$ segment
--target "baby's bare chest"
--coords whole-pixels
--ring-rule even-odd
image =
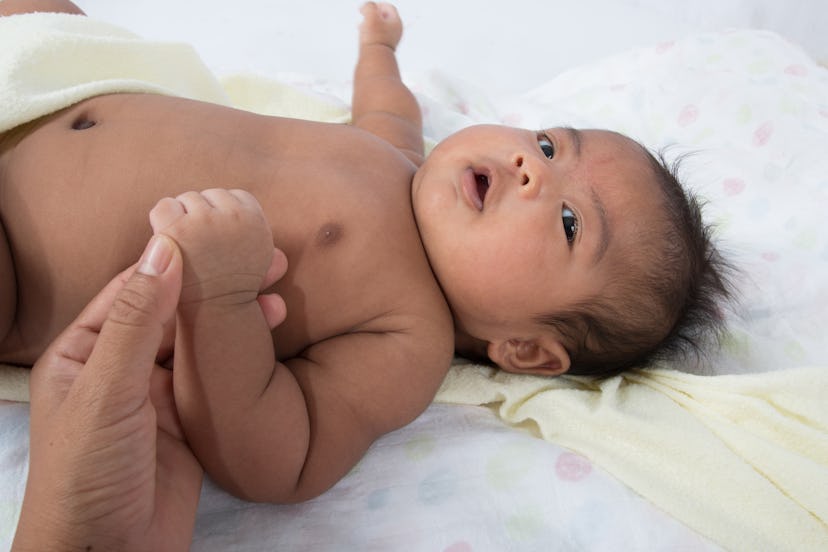
[[[287,274],[271,288],[285,299],[288,311],[287,320],[273,332],[277,356],[283,359],[295,356],[308,346],[332,337],[358,331],[384,332],[394,330],[387,324],[388,314],[401,315],[411,306],[421,309],[423,304],[438,298],[437,288],[420,241],[406,194],[376,189],[363,174],[361,179],[326,179],[321,182],[307,183],[301,198],[290,197],[290,203],[301,207],[283,212],[277,207],[281,202],[267,201],[265,209],[273,229],[274,244],[286,253],[289,264]],[[420,289],[424,292],[417,300]]]

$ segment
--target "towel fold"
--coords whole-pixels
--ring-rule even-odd
[[[769,373],[726,376],[699,376],[668,370],[636,371],[600,382],[574,377],[551,379],[510,375],[487,367],[460,365],[453,367],[435,400],[442,402],[485,405],[493,409],[505,422],[532,430],[536,435],[582,453],[632,488],[697,531],[733,550],[828,550],[828,367],[799,368]]]

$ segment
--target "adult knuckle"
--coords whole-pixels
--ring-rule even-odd
[[[146,326],[152,319],[157,301],[146,280],[142,278],[134,278],[117,295],[110,309],[108,319],[116,324],[127,326]]]

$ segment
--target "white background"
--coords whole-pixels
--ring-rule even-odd
[[[497,92],[521,92],[546,81],[563,70],[634,47],[649,46],[700,31],[734,27],[769,28],[806,48],[816,60],[828,61],[828,3],[823,0],[601,0],[570,1],[556,0],[397,0],[397,6],[405,24],[405,33],[398,54],[403,72],[420,73],[435,69]],[[249,71],[269,75],[281,72],[302,73],[340,81],[349,79],[355,62],[360,0],[229,0],[220,1],[123,0],[75,0],[89,15],[124,26],[147,38],[184,41],[195,46],[208,65],[219,74]]]

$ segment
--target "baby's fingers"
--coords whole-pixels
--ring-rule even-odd
[[[393,5],[383,2],[379,3],[375,2],[366,2],[360,7],[360,12],[365,18],[375,14],[379,15],[383,19],[395,18],[398,17],[396,9]]]
[[[283,322],[286,316],[286,306],[283,299],[278,294],[272,293],[264,293],[256,297],[270,329],[274,328]],[[285,275],[288,267],[288,262],[284,253],[279,248],[274,248],[274,253],[262,284],[260,291],[264,291],[275,283]]]
[[[274,253],[270,265],[267,270],[260,289],[262,291],[273,285],[285,275],[288,267],[288,260],[284,253],[279,249],[274,247]]]
[[[402,32],[402,24],[397,11],[393,5],[386,3],[367,2],[361,7],[360,11],[364,19],[360,27],[360,39],[362,44],[371,44],[376,43],[386,45],[394,49],[400,40]]]
[[[287,309],[284,300],[277,294],[263,294],[256,297],[269,328],[273,329],[279,325],[285,320],[287,313]]]

